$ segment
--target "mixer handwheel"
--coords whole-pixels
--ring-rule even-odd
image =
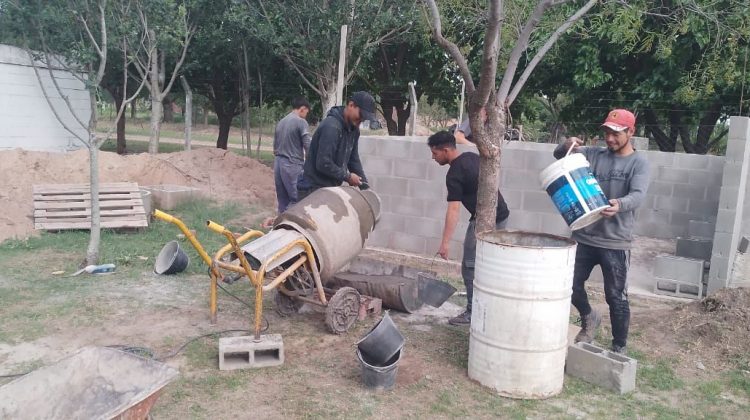
[[[331,297],[326,308],[326,324],[331,331],[336,334],[345,334],[358,318],[360,305],[360,294],[356,289],[349,287],[342,287]]]

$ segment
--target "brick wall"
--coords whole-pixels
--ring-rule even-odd
[[[370,183],[383,199],[382,218],[368,243],[372,246],[384,247],[429,255],[434,254],[439,246],[447,204],[445,198],[447,193],[444,180],[447,167],[441,167],[432,161],[425,137],[373,137],[360,138],[360,154]],[[724,157],[680,154],[647,151],[646,155],[651,164],[652,179],[647,198],[640,212],[636,234],[660,238],[671,238],[687,235],[689,220],[715,221],[718,207]],[[501,164],[501,190],[511,210],[508,228],[568,235],[569,231],[544,190],[540,187],[538,177],[541,170],[553,162],[552,152],[554,145],[511,141],[504,146]],[[457,258],[460,254],[468,215],[462,208],[462,215],[451,245],[451,255]],[[477,150],[469,146],[459,146],[461,151]]]

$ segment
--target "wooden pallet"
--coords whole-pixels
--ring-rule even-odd
[[[35,229],[56,230],[79,229],[90,229],[91,223],[91,201],[90,186],[86,184],[47,184],[47,185],[33,185],[34,215]],[[99,202],[102,228],[136,228],[148,226],[146,215],[140,190],[137,183],[122,182],[118,183],[100,183]]]

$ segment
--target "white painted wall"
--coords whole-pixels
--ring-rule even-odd
[[[28,56],[24,50],[13,46],[0,44],[0,150],[7,149],[22,148],[28,150],[64,152],[85,147],[82,143],[62,126],[53,113],[45,98]],[[79,120],[87,125],[90,117],[90,98],[84,84],[70,73],[59,68],[51,70],[60,88],[69,99]],[[57,112],[70,128],[85,139],[87,135],[86,128],[77,122],[55,87],[46,66],[42,63],[37,63],[44,86]]]

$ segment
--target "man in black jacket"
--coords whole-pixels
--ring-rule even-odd
[[[366,178],[358,153],[358,142],[360,135],[359,124],[363,121],[376,121],[375,110],[375,100],[369,93],[361,91],[353,94],[349,99],[346,105],[332,108],[326,117],[315,130],[309,149],[309,153],[305,161],[304,170],[298,181],[298,200],[301,200],[314,191],[320,188],[338,186],[345,182],[353,186],[360,186],[366,183]]]

